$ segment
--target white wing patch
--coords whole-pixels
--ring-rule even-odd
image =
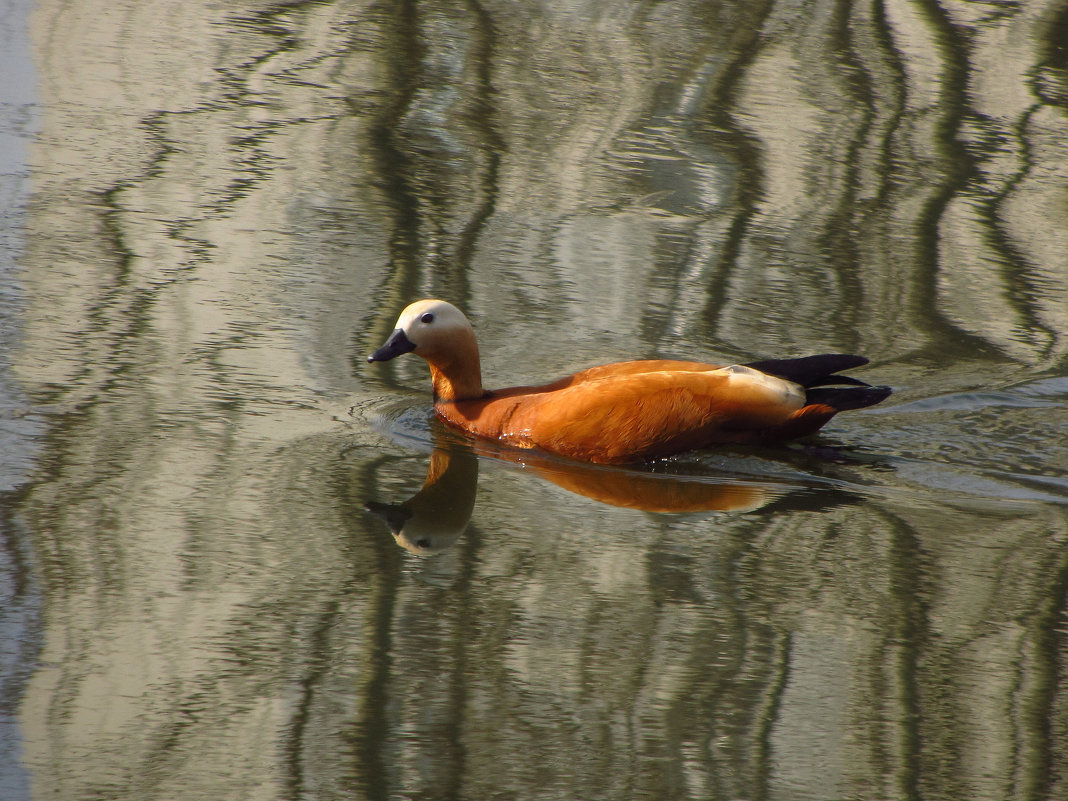
[[[806,399],[804,388],[799,384],[767,374],[753,368],[742,365],[731,365],[711,372],[727,374],[730,383],[750,387],[755,390],[761,391],[784,405],[799,409],[805,405]]]

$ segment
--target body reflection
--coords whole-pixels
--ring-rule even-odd
[[[473,514],[477,493],[480,459],[491,459],[535,472],[539,477],[576,494],[607,505],[654,513],[747,512],[757,510],[791,493],[796,488],[767,479],[654,473],[637,469],[572,462],[528,450],[521,451],[479,441],[461,442],[452,431],[434,430],[434,444],[425,481],[417,493],[403,502],[366,501],[365,509],[383,520],[399,545],[414,554],[426,557],[451,547],[465,531]]]
[[[484,456],[513,463],[533,470],[541,477],[571,492],[608,505],[656,513],[735,512],[753,511],[788,493],[791,488],[775,482],[734,477],[686,476],[648,472],[637,468],[595,465],[566,461],[528,450],[518,451],[490,444],[476,443],[477,452]]]

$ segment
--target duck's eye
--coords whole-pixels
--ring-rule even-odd
[[[433,322],[435,318],[432,313],[424,313],[420,318],[421,322],[425,324],[429,324]]]

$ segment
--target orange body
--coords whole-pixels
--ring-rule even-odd
[[[817,430],[835,414],[835,409],[822,405],[805,406],[747,382],[732,381],[732,374],[717,366],[691,362],[653,360],[616,363],[593,368],[544,386],[511,388],[487,393],[483,398],[460,400],[436,400],[435,409],[442,421],[476,436],[497,439],[522,448],[538,448],[575,459],[598,463],[630,463],[722,443],[764,442],[792,438]]]

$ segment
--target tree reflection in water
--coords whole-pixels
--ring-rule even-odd
[[[1068,592],[1068,383],[1068,231],[1064,211],[1068,142],[1065,2],[706,2],[274,2],[38,0],[26,12],[30,50],[4,81],[32,80],[33,107],[0,105],[3,130],[26,144],[4,150],[4,175],[25,176],[26,202],[4,227],[2,382],[15,381],[34,426],[7,419],[6,436],[30,440],[25,484],[1,497],[14,621],[32,621],[29,648],[7,647],[6,765],[17,757],[34,797],[152,801],[193,798],[901,799],[1024,799],[1068,797]],[[428,407],[421,364],[365,372],[362,362],[412,297],[445,296],[478,318],[486,376],[523,384],[626,357],[738,361],[832,351],[865,353],[897,393],[889,406],[840,418],[841,441],[863,450],[786,451],[767,457],[712,452],[635,476],[488,453],[461,456],[453,444],[428,465],[346,410],[350,405]],[[468,519],[477,469],[478,499],[465,533],[435,559],[416,559],[390,541],[363,502],[393,503],[392,524],[414,542],[422,499],[452,496],[431,515],[444,544]],[[733,507],[739,511],[666,514],[611,505],[621,500],[644,508]],[[5,66],[21,49],[0,46]]]

